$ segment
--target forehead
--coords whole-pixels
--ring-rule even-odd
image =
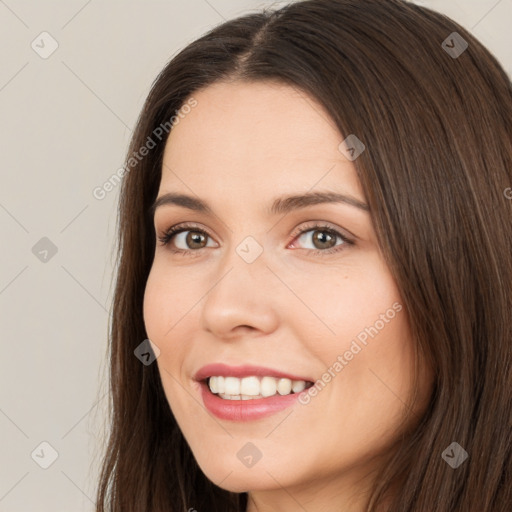
[[[198,194],[213,190],[226,194],[232,191],[253,195],[258,191],[269,193],[279,191],[284,193],[311,190],[316,184],[349,193],[364,199],[353,163],[345,158],[338,148],[343,138],[328,113],[316,100],[294,87],[274,82],[219,82],[192,94],[198,104],[174,126],[167,140],[163,160],[161,190],[179,187],[182,191],[184,183]]]

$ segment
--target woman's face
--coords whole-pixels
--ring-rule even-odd
[[[282,494],[282,503],[304,503],[314,496],[332,500],[345,489],[353,494],[375,462],[370,460],[398,437],[397,425],[406,411],[413,378],[413,345],[400,294],[380,252],[353,161],[338,148],[343,139],[323,108],[308,96],[288,86],[269,82],[251,83],[217,83],[194,94],[198,104],[174,126],[166,144],[158,199],[170,194],[191,196],[187,201],[160,200],[154,216],[155,235],[161,238],[171,227],[188,223],[185,230],[171,237],[166,246],[158,240],[144,298],[144,319],[148,337],[160,350],[157,364],[168,403],[200,467],[209,479],[223,488],[238,492],[249,490],[263,499]],[[341,200],[310,196],[323,193],[340,194]],[[216,395],[207,385],[207,377],[223,377],[210,380]],[[305,196],[311,199],[285,199],[290,196]]]

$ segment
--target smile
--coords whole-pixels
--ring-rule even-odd
[[[219,419],[234,421],[253,421],[276,413],[293,405],[301,394],[314,384],[309,378],[303,378],[267,368],[252,366],[229,366],[222,364],[214,364],[203,367],[195,376],[195,380],[200,382],[202,400],[207,410]]]

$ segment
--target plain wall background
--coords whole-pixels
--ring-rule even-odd
[[[0,512],[54,512],[93,511],[99,463],[92,458],[97,453],[105,414],[107,335],[113,287],[113,251],[115,240],[118,187],[99,200],[91,193],[122,166],[132,129],[153,80],[168,61],[181,48],[220,22],[262,7],[287,3],[251,0],[124,0],[68,0],[38,1],[0,0],[0,65],[1,153],[0,224],[2,243],[0,274],[1,350],[0,365]],[[510,24],[512,17],[512,0],[428,0],[414,2],[444,13],[468,29],[492,51],[511,75],[512,63]],[[31,46],[33,40],[40,53],[52,49],[49,36],[37,37],[45,30],[58,43],[57,51],[43,59]],[[47,442],[59,455],[47,469],[39,467],[52,461],[52,448],[40,443]]]

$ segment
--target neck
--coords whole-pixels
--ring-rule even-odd
[[[290,487],[283,487],[276,481],[276,488],[249,492],[246,512],[296,512],[300,511],[315,512],[329,512],[336,510],[347,512],[366,512],[370,491],[368,479],[362,479],[352,473],[351,477],[339,478],[328,481],[324,479],[310,482],[306,485]],[[388,512],[389,499],[379,512]]]

